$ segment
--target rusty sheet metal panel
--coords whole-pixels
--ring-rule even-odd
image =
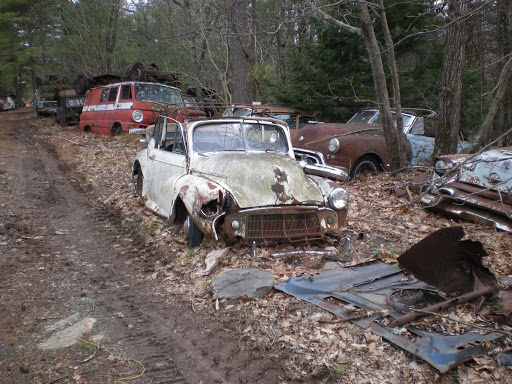
[[[304,275],[276,285],[275,288],[300,299],[313,304],[335,315],[350,321],[365,329],[370,329],[373,333],[382,337],[427,362],[441,372],[445,372],[484,351],[484,341],[495,342],[505,338],[505,334],[494,332],[483,335],[473,332],[456,336],[435,334],[412,328],[408,331],[418,336],[414,338],[397,335],[377,319],[388,314],[393,318],[401,316],[403,309],[395,298],[408,292],[414,297],[420,297],[420,301],[433,303],[443,300],[437,293],[436,289],[418,280],[408,280],[397,264],[378,263],[326,271],[316,275]],[[371,317],[360,318],[360,315],[354,315],[354,307],[361,308],[373,313]],[[407,308],[412,306],[409,300]]]
[[[465,293],[472,291],[482,284],[486,286],[495,285],[496,281],[494,276],[483,264],[481,259],[487,255],[480,241],[462,240],[465,234],[463,227],[448,227],[436,231],[414,245],[397,258],[400,267],[405,271],[412,274],[417,278],[433,286],[446,293],[458,292]]]
[[[442,196],[427,194],[422,197],[421,201],[425,208],[442,214],[448,217],[484,225],[489,225],[500,231],[511,232],[512,234],[512,220],[492,213],[482,209],[465,204],[456,204],[452,200]]]

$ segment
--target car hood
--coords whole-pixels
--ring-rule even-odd
[[[437,159],[453,163],[463,163],[467,161],[459,172],[458,181],[464,182],[481,186],[487,188],[501,191],[507,193],[511,193],[512,189],[512,147],[506,147],[486,151],[476,156],[472,160],[466,160],[473,155],[466,154],[446,155],[437,157]]]
[[[233,195],[240,208],[294,204],[313,205],[324,205],[324,200],[319,188],[310,178],[306,176],[302,168],[296,160],[286,155],[269,153],[219,152],[193,158],[190,167],[192,173],[204,176],[216,182]]]

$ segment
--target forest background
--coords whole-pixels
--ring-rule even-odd
[[[458,92],[445,82],[451,76],[460,77],[460,102],[448,108],[450,114],[460,114],[460,133],[465,139],[476,133],[486,118],[501,81],[507,84],[493,119],[489,140],[506,131],[512,124],[512,88],[505,69],[512,56],[512,0],[472,1],[387,0],[383,1],[261,0],[0,0],[0,95],[13,94],[29,103],[36,88],[36,79],[55,74],[72,82],[79,73],[125,73],[134,62],[156,63],[161,70],[178,72],[186,84],[215,90],[218,100],[225,103],[258,101],[284,105],[311,112],[320,120],[343,122],[360,108],[378,105],[369,52],[357,30],[362,29],[360,5],[368,9],[382,57],[389,95],[393,95],[391,62],[382,21],[385,14],[392,39],[399,82],[402,107],[443,110],[443,92]]]

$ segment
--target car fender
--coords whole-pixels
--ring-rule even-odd
[[[177,180],[175,186],[175,194],[176,198],[173,204],[170,221],[174,222],[177,216],[177,203],[179,198],[185,207],[188,213],[204,234],[212,234],[217,237],[215,228],[216,220],[224,214],[223,210],[225,191],[219,184],[202,176],[187,174]]]

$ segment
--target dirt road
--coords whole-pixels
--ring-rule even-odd
[[[123,377],[142,376],[124,383],[279,382],[286,376],[282,368],[284,358],[274,359],[266,356],[276,356],[239,341],[235,329],[208,314],[196,311],[171,293],[163,294],[159,288],[161,277],[147,278],[152,272],[150,265],[142,263],[141,256],[153,251],[149,248],[134,244],[133,237],[112,212],[102,211],[95,203],[95,190],[81,187],[73,172],[60,162],[56,153],[40,135],[30,112],[26,110],[0,113],[0,383],[101,383],[116,382]],[[92,318],[96,320],[92,330],[74,345],[66,348],[44,351],[37,346],[51,337],[50,325],[73,315],[67,326],[77,319]]]

